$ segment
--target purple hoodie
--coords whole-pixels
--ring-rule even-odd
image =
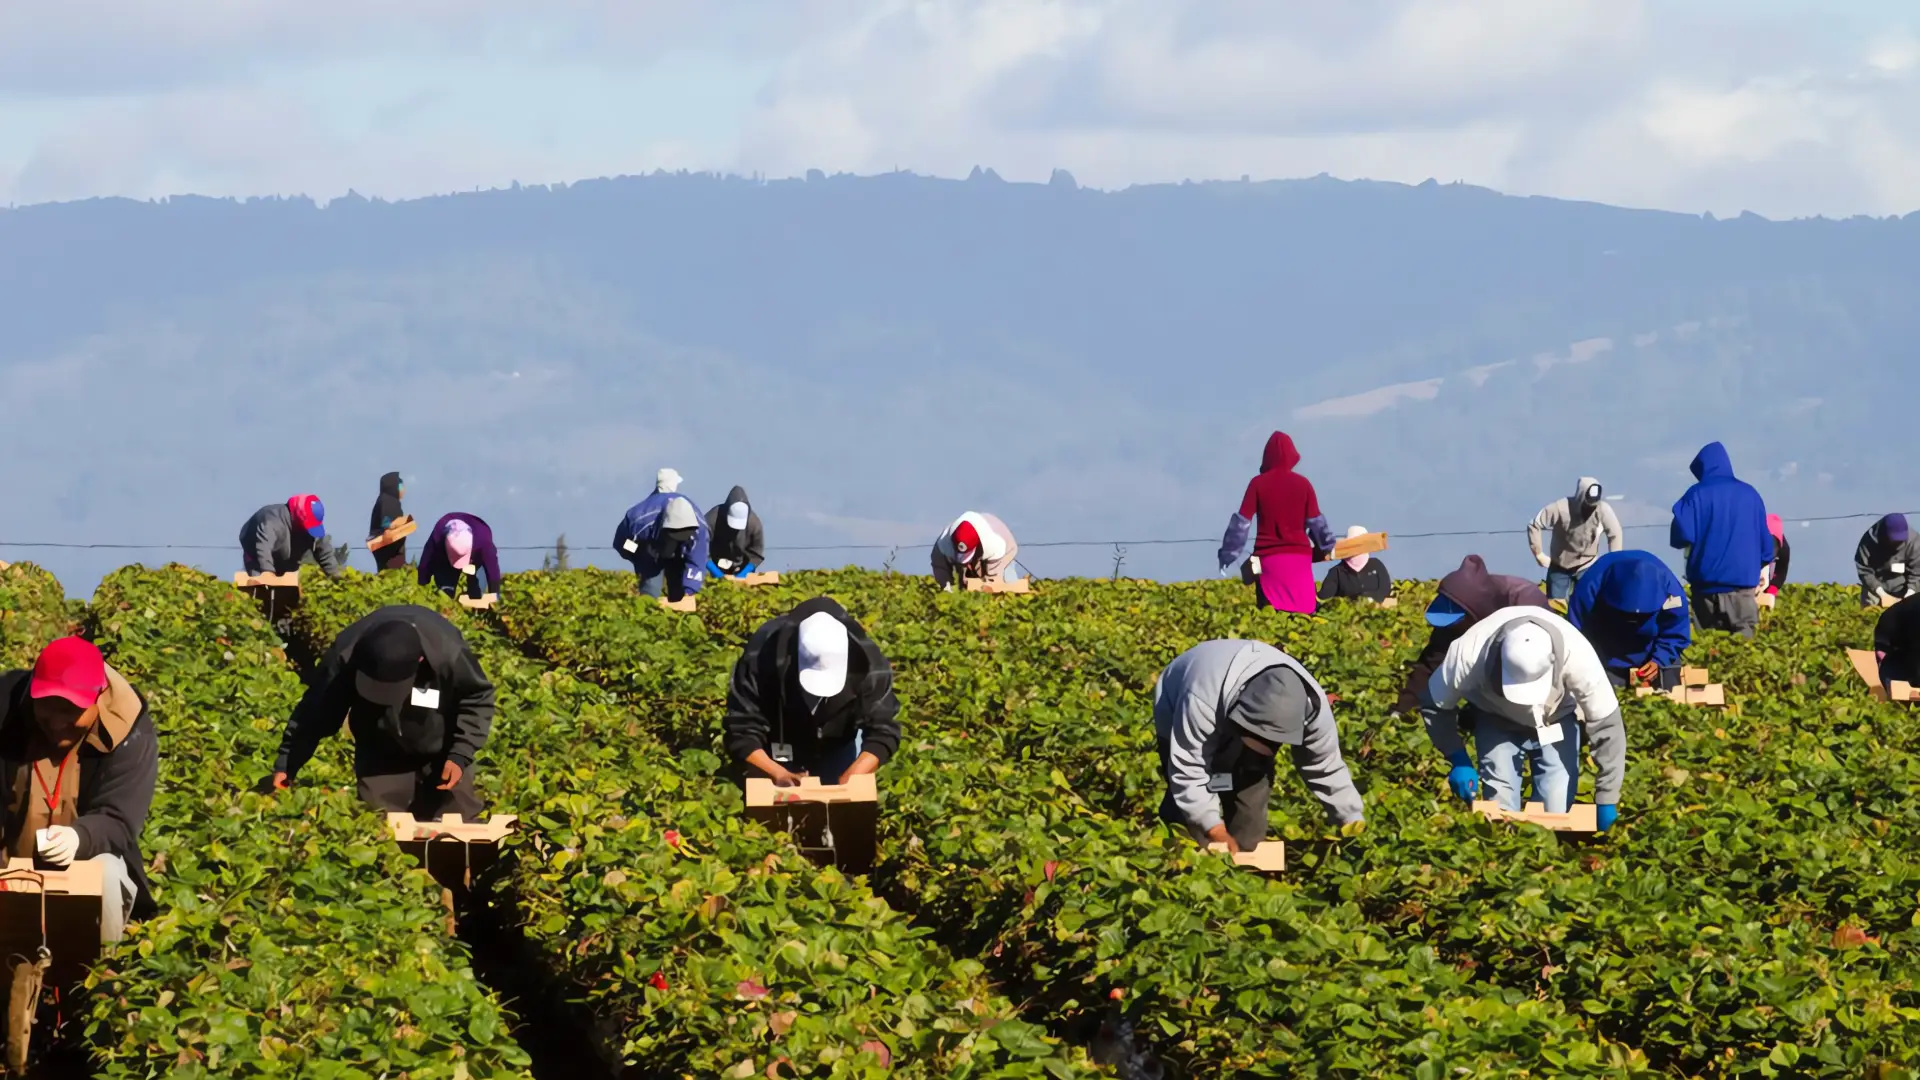
[[[444,515],[435,524],[424,545],[418,568],[418,583],[423,586],[431,583],[442,586],[452,586],[460,574],[452,566],[447,556],[445,540],[449,523],[456,520],[466,522],[473,534],[472,562],[484,570],[487,592],[499,593],[501,578],[497,550],[488,525],[478,516],[456,512]]]

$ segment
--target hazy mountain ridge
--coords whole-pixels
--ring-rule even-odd
[[[774,182],[664,175],[386,203],[359,199],[97,201],[0,212],[0,392],[15,406],[0,447],[11,467],[0,540],[228,543],[248,511],[299,489],[323,494],[336,535],[355,540],[381,471],[402,469],[416,513],[466,509],[488,516],[506,543],[543,544],[563,529],[579,551],[596,553],[661,463],[677,466],[702,504],[744,482],[767,517],[773,546],[901,542],[974,505],[999,510],[1025,540],[1216,536],[1273,428],[1293,430],[1331,517],[1401,531],[1517,528],[1582,472],[1603,476],[1629,519],[1662,520],[1700,443],[1719,437],[1774,505],[1796,515],[1891,509],[1916,501],[1878,426],[1900,415],[1920,287],[1920,223],[1904,220],[1731,221],[1499,195],[1478,188],[1318,180],[1161,186],[1106,193],[1067,185],[1006,184],[984,173],[970,182],[895,175]],[[1501,569],[1531,568],[1520,537],[1408,541],[1389,556],[1396,572],[1433,574],[1478,547]],[[1808,532],[1795,576],[1842,577],[1857,523]],[[1131,549],[1127,572],[1180,577],[1210,572],[1211,550],[1199,546]],[[56,556],[0,547],[0,558],[41,557],[79,589],[130,554]],[[1040,573],[1107,573],[1110,549],[1033,550]],[[849,562],[854,553],[791,553],[791,565]],[[923,543],[898,556],[901,569],[923,571]],[[193,553],[215,571],[234,558]]]

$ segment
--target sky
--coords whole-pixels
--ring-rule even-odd
[[[9,0],[0,6],[0,204],[173,193],[409,196],[678,168],[793,176],[810,170],[961,175],[981,164],[1012,180],[1044,180],[1055,167],[1099,188],[1190,179],[1299,177],[1461,180],[1506,191],[1719,214],[1753,211],[1770,217],[1904,214],[1920,207],[1920,12],[1889,0],[1223,0],[493,0]]]

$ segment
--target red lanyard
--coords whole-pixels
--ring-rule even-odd
[[[35,778],[41,782],[46,792],[44,798],[48,808],[50,820],[57,813],[60,789],[64,779],[64,770],[75,754],[70,751],[67,757],[63,758],[57,770],[55,781],[51,787],[47,787],[44,777],[40,772],[38,761],[33,764]]]

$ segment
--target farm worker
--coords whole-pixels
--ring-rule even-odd
[[[1781,586],[1787,582],[1790,560],[1790,546],[1786,537],[1782,518],[1776,514],[1769,514],[1766,519],[1769,535],[1773,537],[1775,545],[1775,557],[1762,579],[1765,593],[1777,595]]]
[[[823,783],[847,783],[853,776],[874,772],[889,761],[899,746],[898,705],[890,663],[864,629],[835,600],[820,596],[764,623],[753,633],[732,671],[723,726],[725,748],[732,759],[780,786],[795,786],[800,776],[817,775]]]
[[[998,517],[988,513],[968,511],[950,525],[934,543],[931,554],[932,575],[936,583],[951,591],[956,573],[960,578],[999,582],[1012,580],[1018,545],[1010,530]]]
[[[1658,557],[1642,550],[1614,551],[1595,561],[1581,578],[1571,598],[1566,618],[1584,634],[1599,656],[1614,686],[1655,685],[1661,669],[1677,666],[1691,639],[1688,603],[1681,582]]]
[[[1877,620],[1874,638],[1874,650],[1878,660],[1882,686],[1889,686],[1896,680],[1920,686],[1920,597],[1908,597],[1882,612]]]
[[[1153,720],[1166,793],[1160,808],[1161,820],[1184,827],[1198,843],[1225,843],[1230,851],[1250,851],[1265,839],[1276,759],[1283,746],[1289,749],[1295,768],[1332,823],[1342,825],[1363,820],[1362,800],[1341,754],[1331,701],[1299,661],[1269,644],[1245,640],[1214,640],[1199,644],[1172,660],[1155,684]]]
[[[1865,531],[1856,550],[1855,565],[1861,584],[1861,603],[1863,607],[1879,605],[1920,593],[1920,539],[1912,536],[1906,517],[1898,513],[1887,515]]]
[[[267,505],[255,512],[244,525],[240,534],[244,568],[250,574],[296,572],[302,560],[310,553],[328,578],[339,578],[342,571],[332,546],[325,543],[324,505],[316,495],[300,493],[283,503]]]
[[[1426,610],[1425,619],[1431,629],[1427,641],[1410,672],[1395,707],[1398,713],[1417,713],[1430,678],[1443,661],[1450,646],[1480,620],[1502,608],[1514,606],[1548,607],[1547,599],[1535,582],[1517,576],[1489,574],[1480,555],[1467,555],[1457,569],[1440,579],[1437,595]]]
[[[1422,710],[1431,742],[1451,764],[1448,783],[1456,797],[1471,802],[1479,792],[1483,772],[1496,804],[1509,811],[1522,811],[1523,772],[1530,770],[1532,791],[1548,813],[1566,813],[1577,791],[1582,721],[1575,715],[1577,705],[1600,772],[1594,787],[1598,822],[1602,832],[1613,824],[1625,771],[1626,741],[1621,711],[1597,652],[1573,626],[1555,613],[1526,606],[1502,609],[1482,619],[1453,644],[1430,682]],[[1464,747],[1459,714],[1462,704],[1474,707],[1478,770]]]
[[[422,550],[417,579],[422,587],[430,582],[444,593],[454,595],[464,587],[465,594],[474,599],[499,592],[501,579],[497,548],[487,522],[474,515],[457,511],[444,515],[437,521]],[[484,588],[480,578],[484,571]]]
[[[344,629],[325,654],[309,687],[289,719],[274,763],[273,788],[288,788],[323,740],[335,734],[345,719],[351,732],[359,798],[378,811],[412,812],[420,820],[435,820],[450,811],[471,820],[483,809],[473,789],[473,764],[488,738],[495,707],[495,691],[458,629],[438,612],[414,604],[382,607]]]
[[[1624,549],[1622,529],[1614,510],[1604,501],[1602,486],[1595,477],[1581,476],[1572,495],[1554,500],[1541,509],[1527,527],[1529,545],[1539,566],[1547,571],[1547,594],[1550,599],[1568,599],[1580,575],[1601,555],[1600,546],[1603,534],[1610,552]],[[1551,530],[1550,552],[1542,549],[1542,533]]]
[[[1393,581],[1385,565],[1370,553],[1362,553],[1335,563],[1322,582],[1318,596],[1320,600],[1347,599],[1364,599],[1379,602],[1391,598]],[[1346,534],[1349,539],[1364,535],[1368,532],[1362,525],[1352,525]]]
[[[1673,505],[1670,545],[1685,551],[1686,580],[1691,589],[1694,618],[1702,629],[1725,630],[1752,638],[1758,625],[1757,588],[1762,568],[1774,560],[1775,547],[1767,526],[1765,504],[1756,489],[1735,477],[1725,447],[1716,441],[1704,446],[1690,465],[1697,482]]]
[[[1276,430],[1266,443],[1259,472],[1248,484],[1239,510],[1231,517],[1218,553],[1218,564],[1223,574],[1242,553],[1256,518],[1259,530],[1253,534],[1253,554],[1258,560],[1258,581],[1262,603],[1275,610],[1310,614],[1317,610],[1312,566],[1335,546],[1331,530],[1319,507],[1313,483],[1293,470],[1301,458],[1291,437]]]
[[[613,548],[634,567],[643,594],[677,602],[690,593],[699,593],[703,583],[711,536],[696,504],[676,491],[682,479],[673,469],[661,469],[657,475],[656,491],[627,511],[616,531]]]
[[[144,918],[157,911],[145,874],[140,838],[157,785],[157,747],[154,722],[143,698],[103,658],[97,647],[80,637],[64,637],[47,644],[31,669],[0,672],[0,834],[9,858],[38,858],[61,869],[78,860],[99,863],[105,881],[101,933],[103,942],[119,941],[128,918]]]
[[[765,558],[764,530],[761,520],[753,509],[745,488],[737,485],[730,490],[725,502],[710,509],[707,515],[707,524],[711,538],[706,569],[712,577],[743,577],[753,572]]]
[[[404,486],[400,472],[387,472],[381,477],[379,492],[370,517],[368,539],[374,539],[405,515],[402,505]],[[403,569],[406,565],[406,542],[403,538],[385,546],[373,549],[372,554],[378,570]]]

